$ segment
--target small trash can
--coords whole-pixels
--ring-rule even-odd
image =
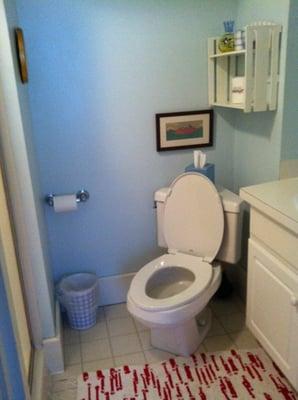
[[[96,324],[97,299],[98,283],[97,277],[95,274],[87,273],[76,273],[78,274],[73,274],[61,279],[57,286],[56,292],[60,303],[65,307],[71,328],[79,330],[88,329]]]

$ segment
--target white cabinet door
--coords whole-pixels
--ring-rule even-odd
[[[258,340],[292,383],[297,389],[298,381],[298,276],[269,252],[252,239],[249,239],[249,246],[248,278],[247,307],[247,324]]]

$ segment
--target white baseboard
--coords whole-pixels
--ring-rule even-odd
[[[98,304],[99,306],[115,304],[119,303],[126,302],[127,293],[129,289],[130,285],[135,273],[124,274],[100,278],[98,279],[99,287],[99,291]]]
[[[45,361],[44,353],[43,350],[37,350],[36,348],[34,355],[34,360],[33,375],[31,391],[31,400],[36,400],[47,399],[50,385],[49,382],[49,376]]]
[[[43,346],[46,365],[48,369],[51,374],[56,373],[60,373],[64,371],[64,363],[63,348],[62,325],[60,307],[58,301],[56,303],[56,336],[51,338],[43,339]]]
[[[135,273],[125,274],[100,278],[98,280],[99,287],[98,306],[108,305],[126,302],[127,293]],[[61,313],[60,307],[58,302],[56,302],[56,336],[51,338],[44,339],[43,344],[45,363],[50,373],[53,374],[64,372],[63,343]]]

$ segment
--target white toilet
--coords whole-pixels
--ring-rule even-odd
[[[177,177],[169,188],[162,188],[155,193],[157,213],[158,243],[160,247],[168,247],[168,253],[161,256],[148,263],[138,271],[132,281],[127,297],[127,306],[130,313],[138,320],[151,329],[151,342],[153,346],[162,350],[181,355],[188,355],[194,352],[207,334],[211,324],[211,314],[206,307],[208,303],[220,285],[221,279],[221,266],[220,261],[235,263],[239,260],[240,252],[242,213],[241,200],[237,195],[223,188],[216,188],[209,179],[199,173],[186,173]]]

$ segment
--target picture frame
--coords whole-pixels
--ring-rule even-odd
[[[207,110],[202,110],[181,112],[165,113],[156,114],[156,149],[158,152],[163,151],[186,149],[201,147],[208,147],[213,145],[213,112],[212,108]]]
[[[17,57],[19,68],[20,76],[22,83],[27,83],[28,81],[28,71],[26,54],[25,49],[25,43],[24,39],[23,30],[20,28],[15,28],[15,35],[16,47]]]

